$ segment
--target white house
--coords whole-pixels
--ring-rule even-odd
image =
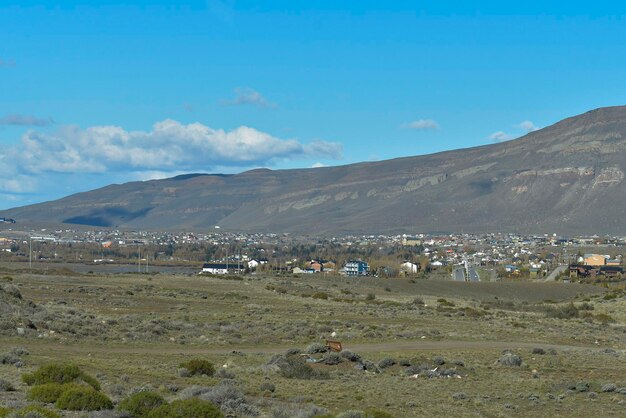
[[[407,273],[417,273],[418,271],[418,265],[407,261],[401,264],[400,267],[401,270]]]

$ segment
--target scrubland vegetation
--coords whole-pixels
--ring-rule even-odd
[[[153,275],[66,275],[17,273],[7,270],[0,285],[0,416],[135,417],[232,416],[243,417],[396,417],[433,415],[470,416],[614,416],[626,413],[626,303],[623,284],[614,283],[607,287],[554,283],[464,283],[398,279],[246,276],[233,281],[217,277]],[[327,339],[342,341],[343,352],[330,352],[324,344]]]

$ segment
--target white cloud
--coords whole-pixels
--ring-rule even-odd
[[[518,125],[518,127],[527,133],[535,131],[541,128],[539,127],[538,127],[532,122],[528,120],[525,120]]]
[[[514,136],[503,131],[499,131],[492,133],[489,137],[492,141],[497,142],[501,142],[510,140],[514,138]]]
[[[439,129],[439,124],[435,121],[431,119],[420,119],[407,123],[402,126],[407,129],[424,130],[434,130]]]
[[[36,190],[37,184],[36,180],[31,176],[20,174],[15,174],[7,178],[0,178],[0,192],[16,194],[20,194],[32,192]]]
[[[167,119],[156,123],[150,131],[130,131],[114,126],[98,126],[82,129],[77,126],[63,126],[52,134],[45,134],[31,129],[23,135],[20,144],[5,151],[5,163],[11,162],[15,169],[25,174],[48,172],[73,173],[136,172],[175,172],[195,170],[206,171],[215,166],[226,166],[243,167],[269,165],[279,160],[288,160],[306,158],[342,158],[342,144],[317,140],[307,143],[302,143],[294,139],[280,139],[250,127],[242,126],[230,131],[214,129],[200,123],[183,124],[175,120]]]
[[[226,100],[222,101],[223,104],[228,105],[254,105],[259,107],[268,108],[276,108],[277,104],[270,102],[260,93],[250,88],[236,88],[234,92],[235,92],[235,97],[230,100]]]
[[[541,129],[541,128],[537,126],[531,121],[527,120],[513,126],[516,130],[520,130],[524,132],[516,134],[508,133],[503,131],[499,131],[492,133],[489,137],[489,139],[495,142],[501,142],[510,140],[518,137],[525,134]]]
[[[166,171],[151,170],[147,171],[142,171],[134,172],[131,177],[134,180],[141,181],[156,180],[169,178],[185,174],[190,174],[186,171]]]
[[[320,162],[318,162],[314,163],[311,167],[312,168],[318,168],[327,167],[326,165]]]
[[[11,114],[0,118],[0,125],[30,126],[48,126],[54,124],[54,120],[51,118],[40,118],[30,115]]]

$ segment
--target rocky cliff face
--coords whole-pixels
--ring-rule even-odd
[[[626,106],[599,109],[568,119],[515,140],[502,143],[429,155],[327,168],[273,171],[264,169],[233,175],[189,175],[164,180],[128,183],[70,196],[56,201],[0,212],[0,216],[12,217],[21,222],[48,220],[92,225],[158,229],[211,228],[215,225],[234,230],[309,233],[376,233],[448,231],[453,232],[527,232],[604,233],[622,235],[626,233],[624,172],[626,168]]]

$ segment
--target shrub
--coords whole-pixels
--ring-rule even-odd
[[[215,375],[220,378],[225,379],[235,379],[236,377],[235,373],[230,370],[226,368],[220,368],[216,373]]]
[[[364,416],[368,418],[394,418],[392,417],[394,416],[387,412],[381,410],[373,409],[368,409],[364,411]]]
[[[349,361],[353,362],[357,362],[361,360],[361,356],[349,350],[342,350],[340,353],[341,356]]]
[[[579,316],[579,309],[572,303],[564,306],[555,307],[551,306],[547,306],[544,308],[547,316],[551,318],[563,319],[567,319],[576,318]]]
[[[204,401],[196,398],[174,401],[170,404],[165,404],[150,412],[148,416],[150,418],[186,418],[190,417],[201,418],[223,418],[224,416],[214,404],[208,401]]]
[[[96,390],[100,390],[100,386],[96,379],[80,370],[77,365],[69,364],[52,363],[41,367],[32,374],[26,374],[22,375],[22,380],[28,385],[39,385],[47,383],[57,383],[61,384],[82,381],[86,383]]]
[[[22,299],[22,296],[18,287],[14,285],[9,284],[7,285],[2,286],[2,290],[15,298],[20,299]]]
[[[180,367],[188,370],[191,375],[202,375],[213,376],[215,372],[215,367],[210,361],[202,359],[193,359],[181,364]]]
[[[80,388],[81,386],[75,384],[67,383],[69,384],[49,383],[33,386],[28,392],[27,397],[29,400],[41,402],[46,403],[52,403],[56,402],[61,395],[67,390],[76,388]]]
[[[366,418],[364,412],[360,411],[353,410],[349,410],[339,414],[334,418]]]
[[[15,389],[11,382],[8,381],[3,379],[0,379],[0,392],[6,391],[5,392],[11,391],[15,391]]]
[[[446,363],[445,360],[442,356],[435,356],[432,361],[436,365],[443,365]]]
[[[315,370],[301,358],[289,357],[279,364],[280,372],[281,375],[286,378],[305,379],[323,379],[329,377],[325,373]]]
[[[159,394],[152,392],[140,392],[130,396],[125,399],[118,405],[118,409],[129,413],[131,417],[135,417],[135,418],[148,416],[149,412],[166,403],[166,401]]]
[[[5,418],[11,411],[10,409],[2,407],[0,407],[0,418]]]
[[[376,299],[376,295],[373,293],[367,293],[365,300],[368,301],[374,301]]]
[[[62,418],[59,414],[39,406],[31,405],[15,411],[11,411],[9,410],[11,418]],[[3,417],[1,410],[3,408],[0,408],[0,417]],[[8,413],[6,416],[9,417]]]
[[[341,363],[342,361],[342,357],[337,353],[331,352],[324,355],[323,360],[324,364],[329,365],[336,365]]]
[[[320,343],[312,343],[307,347],[305,351],[307,354],[311,354],[324,353],[328,351],[328,348],[324,345]]]
[[[67,390],[57,399],[55,406],[60,409],[76,411],[92,411],[104,409],[113,409],[113,402],[105,395],[89,387],[79,387]]]
[[[378,364],[379,369],[383,369],[394,366],[396,364],[396,360],[392,358],[388,357],[385,358],[383,358]]]
[[[303,351],[297,348],[290,348],[285,351],[285,356],[300,355],[302,352]]]
[[[594,316],[594,319],[604,324],[617,322],[616,321],[612,316],[611,316],[607,314],[603,313],[599,313]]]
[[[260,385],[259,390],[262,392],[266,392],[266,391],[274,393],[276,389],[275,385],[269,382],[264,382]]]
[[[295,403],[291,404],[283,404],[275,405],[271,411],[269,417],[272,418],[333,418],[333,415],[328,414],[328,410],[313,404],[306,404]]]
[[[508,352],[503,355],[498,361],[499,364],[504,366],[513,367],[517,367],[521,366],[522,362],[522,361],[521,357],[512,353]]]
[[[0,364],[3,364],[14,365],[22,361],[21,360],[17,355],[16,355],[12,353],[4,353],[0,354]]]
[[[320,299],[327,300],[329,296],[327,293],[323,292],[315,292],[311,297],[315,299]]]

